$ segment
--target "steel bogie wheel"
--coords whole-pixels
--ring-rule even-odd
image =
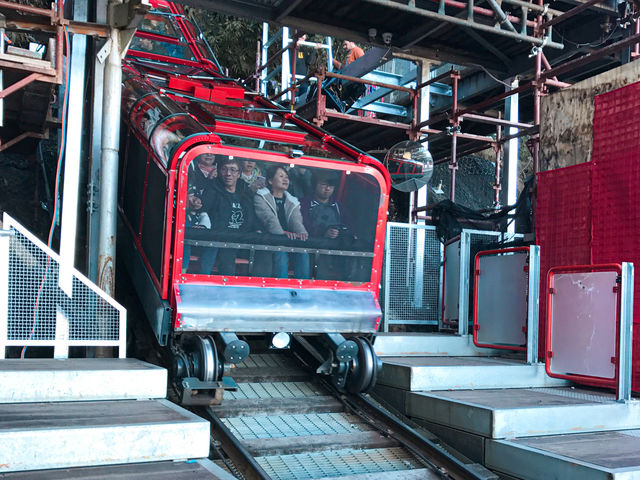
[[[215,361],[213,371],[214,376],[212,381],[221,381],[223,376],[224,364],[223,360],[219,357],[214,339],[210,335],[205,338],[207,338],[211,344],[213,349],[213,357]]]
[[[358,346],[358,352],[346,388],[349,392],[354,394],[367,392],[374,384],[377,372],[377,363],[375,354],[371,345],[364,339],[359,337],[354,340]]]
[[[219,380],[222,366],[218,359],[215,343],[211,337],[207,337],[195,336],[190,343],[190,354],[192,361],[194,375],[204,382],[213,382]]]

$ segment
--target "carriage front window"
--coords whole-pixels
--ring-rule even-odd
[[[374,241],[381,192],[378,182],[372,175],[335,168],[325,168],[272,161],[260,161],[247,157],[207,154],[200,154],[189,164],[187,181],[181,183],[187,192],[182,272],[206,275],[226,275],[366,282],[370,280]]]

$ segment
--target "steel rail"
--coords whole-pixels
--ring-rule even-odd
[[[433,472],[444,480],[482,480],[486,478],[456,458],[436,443],[428,439],[400,420],[382,409],[361,394],[344,394],[339,392],[326,379],[315,377],[322,393],[315,393],[325,398],[336,397],[335,405],[356,416],[383,436],[394,442],[415,457],[417,462]],[[235,436],[218,415],[214,407],[194,408],[194,411],[211,421],[211,438],[220,443],[222,449],[242,475],[249,480],[268,480],[272,478],[260,465],[249,449],[239,438]],[[238,406],[239,410],[233,411],[232,416],[242,416],[242,406]],[[258,408],[253,405],[250,409]]]
[[[231,432],[215,413],[210,408],[198,409],[201,414],[209,420],[211,424],[211,435],[220,442],[224,451],[234,463],[236,467],[247,480],[271,480],[271,478],[258,463],[253,456]]]
[[[341,396],[343,401],[356,415],[363,417],[361,412],[373,419],[373,426],[398,441],[415,455],[422,459],[444,478],[453,478],[463,480],[479,480],[483,478],[458,459],[433,442],[423,436],[418,432],[372,402],[362,394],[355,395],[350,394]]]

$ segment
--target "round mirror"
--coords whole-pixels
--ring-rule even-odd
[[[392,186],[398,190],[405,192],[416,191],[427,184],[433,173],[433,160],[431,155],[421,142],[410,141],[403,141],[390,148],[385,157],[384,164],[390,174]]]

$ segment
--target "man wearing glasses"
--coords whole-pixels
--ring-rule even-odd
[[[241,171],[240,161],[231,157],[222,157],[217,161],[218,175],[211,187],[204,192],[203,201],[212,223],[212,231],[220,233],[234,233],[239,235],[230,236],[228,240],[242,243],[242,239],[240,234],[255,231],[255,213],[253,205],[252,193],[245,182],[240,179]],[[217,254],[218,274],[223,275],[235,275],[235,262],[237,254],[237,249],[221,249]]]

